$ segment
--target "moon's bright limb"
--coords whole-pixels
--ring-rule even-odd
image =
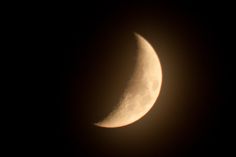
[[[140,119],[151,109],[155,102],[160,92],[162,81],[162,71],[160,62],[158,57],[155,51],[151,45],[140,35],[135,33],[137,41],[138,49],[137,59],[134,72],[131,77],[119,102],[116,107],[106,118],[99,122],[94,124],[101,127],[114,128],[123,126],[128,125]]]

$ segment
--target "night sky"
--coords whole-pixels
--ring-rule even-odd
[[[48,138],[41,144],[54,156],[79,156],[114,157],[119,156],[123,157],[130,156],[155,157],[178,156],[210,156],[223,153],[225,155],[227,143],[224,136],[227,132],[226,128],[224,107],[227,103],[226,96],[230,87],[223,83],[228,81],[227,65],[224,39],[227,29],[226,17],[222,12],[224,6],[219,3],[203,3],[196,1],[179,3],[127,3],[94,3],[94,2],[79,4],[72,9],[56,9],[48,19],[49,34],[45,36],[50,46],[51,68],[50,73],[53,89],[49,95],[54,100],[44,107],[48,111],[46,120],[49,124],[44,130]],[[154,106],[142,119],[128,126],[115,129],[105,129],[92,125],[106,116],[116,104],[134,68],[136,49],[136,42],[133,32],[141,34],[155,49],[162,65],[163,75],[163,82],[160,94]]]

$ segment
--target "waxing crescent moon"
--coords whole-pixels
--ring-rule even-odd
[[[135,36],[137,40],[137,58],[135,68],[133,73],[117,105],[111,113],[101,121],[95,124],[96,126],[108,128],[113,128],[125,126],[130,124],[138,120],[144,116],[152,107],[156,101],[158,96],[160,92],[162,81],[162,71],[160,62],[158,57],[155,51],[151,45],[139,34],[135,33]]]

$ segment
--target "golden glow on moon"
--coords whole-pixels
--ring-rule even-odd
[[[140,119],[151,109],[155,102],[160,92],[162,81],[162,74],[161,65],[158,57],[155,51],[151,45],[140,35],[135,33],[136,39],[137,39],[138,51],[137,59],[134,71],[120,100],[116,107],[106,118],[99,122],[94,124],[97,126],[109,128],[114,128],[123,126],[128,125]]]

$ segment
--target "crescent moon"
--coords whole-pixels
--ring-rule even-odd
[[[162,81],[162,71],[160,62],[158,57],[154,49],[140,34],[134,33],[137,40],[137,58],[135,68],[133,73],[117,105],[112,112],[100,122],[95,123],[96,126],[108,128],[113,128],[125,126],[130,124],[138,120],[144,116],[152,107],[155,103],[160,92]]]

